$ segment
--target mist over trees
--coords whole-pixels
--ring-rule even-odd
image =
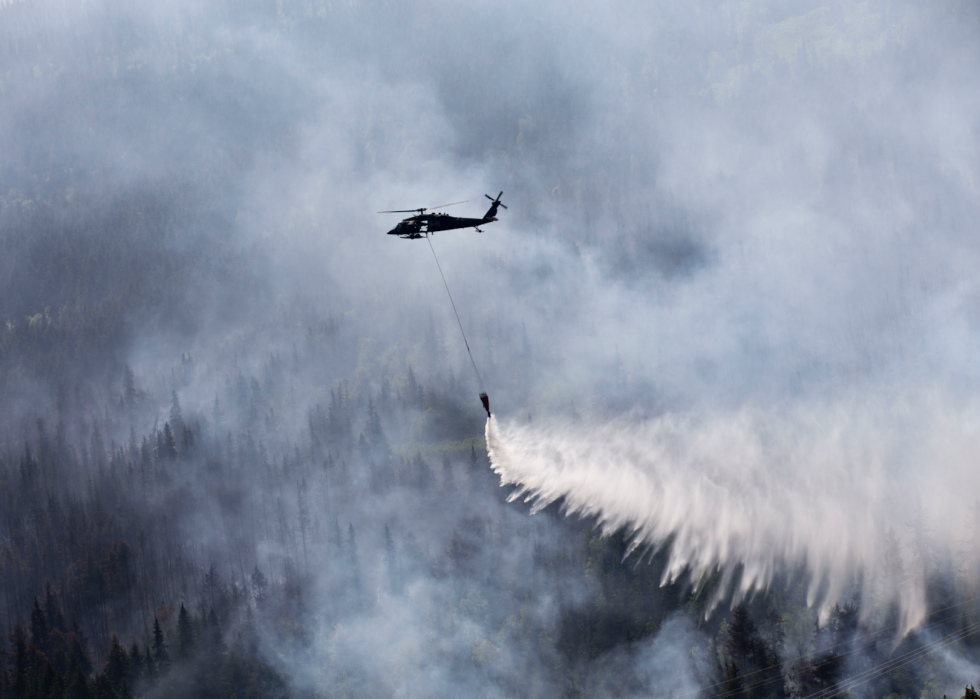
[[[566,517],[561,497],[538,513],[491,472],[476,381],[427,247],[386,238],[377,210],[425,205],[502,190],[509,208],[485,234],[440,235],[435,241],[496,413],[516,423],[573,425],[768,400],[784,405],[921,376],[968,394],[978,382],[964,343],[977,329],[972,273],[979,249],[965,231],[976,219],[976,117],[969,114],[979,16],[968,2],[925,10],[899,1],[860,5],[676,3],[658,7],[517,7],[297,2],[139,3],[28,1],[0,5],[0,697],[696,696],[733,698],[969,696],[980,679],[980,503],[963,509],[956,533],[934,531],[928,492],[901,530],[881,531],[881,578],[858,580],[820,617],[812,597],[827,586],[804,567],[779,574],[767,589],[744,595],[739,571],[670,576],[670,546],[639,549],[629,529],[603,533],[594,520]],[[908,634],[894,600],[912,588],[925,590],[926,617]]]

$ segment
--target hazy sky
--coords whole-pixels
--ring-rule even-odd
[[[507,209],[482,237],[469,230],[442,234],[434,240],[477,347],[487,324],[527,330],[542,380],[532,401],[558,409],[604,380],[618,359],[633,398],[738,404],[896,381],[970,383],[975,372],[969,336],[975,329],[972,272],[978,247],[969,228],[977,215],[976,21],[968,7],[927,11],[910,4],[704,3],[509,6],[441,3],[396,7],[375,4],[219,5],[19,2],[5,4],[4,161],[32,171],[36,179],[66,163],[129,186],[184,175],[216,162],[221,174],[207,186],[225,192],[225,205],[202,234],[258,243],[273,253],[265,272],[273,294],[301,295],[373,318],[378,333],[405,318],[434,316],[457,351],[450,314],[426,244],[384,237],[398,217],[373,212],[469,199],[452,213],[480,216],[485,194],[503,190]]]
[[[197,290],[193,309],[199,321],[178,332],[161,320],[134,319],[147,332],[122,354],[137,366],[165,365],[187,348],[205,361],[255,337],[271,335],[278,307],[304,303],[349,320],[380,349],[362,354],[375,387],[385,364],[402,366],[433,327],[441,349],[436,363],[471,381],[462,343],[427,244],[384,236],[399,218],[374,212],[466,200],[452,214],[479,217],[499,190],[507,207],[482,235],[466,230],[438,234],[433,241],[502,425],[501,437],[520,463],[504,474],[546,499],[574,495],[575,507],[612,523],[634,525],[654,543],[683,530],[694,541],[680,562],[811,564],[845,578],[880,563],[883,528],[904,526],[914,490],[948,544],[961,534],[955,508],[965,503],[960,477],[971,469],[976,415],[980,185],[980,19],[971,3],[834,2],[394,3],[68,3],[0,2],[0,206],[24,208],[32,200],[68,200],[74,192],[135,191],[183,182],[210,201],[190,217],[165,243],[195,251],[203,240],[241,253],[258,290],[247,308],[210,283]],[[620,448],[631,452],[621,472],[640,479],[675,478],[680,509],[694,506],[690,479],[714,478],[712,495],[745,525],[745,512],[763,512],[750,537],[675,517],[654,498],[625,506],[601,487],[577,491],[552,473],[554,452],[568,447],[584,481],[603,485]],[[789,502],[808,502],[814,509],[783,518],[771,500],[738,500],[742,488],[775,479]],[[848,554],[835,559],[821,521],[842,507],[865,527],[849,527]],[[822,452],[853,487],[843,505],[820,468]],[[202,411],[214,395],[204,389],[186,400]],[[654,455],[663,438],[675,446],[670,459]],[[629,411],[632,423],[609,422]]]

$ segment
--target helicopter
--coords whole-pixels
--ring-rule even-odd
[[[416,215],[402,220],[387,235],[396,235],[404,239],[419,239],[437,231],[449,230],[472,227],[482,233],[478,226],[484,224],[496,221],[498,207],[509,208],[500,201],[503,193],[501,190],[496,199],[485,193],[485,195],[493,203],[482,219],[457,217],[442,213],[428,214],[426,212],[459,204],[467,203],[466,201],[456,202],[440,206],[407,210],[383,211],[377,213],[416,213]]]

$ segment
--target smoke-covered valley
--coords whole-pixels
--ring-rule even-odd
[[[958,696],[980,678],[975,640],[980,589],[980,510],[976,471],[978,138],[978,10],[970,3],[580,3],[168,2],[0,0],[0,622],[0,696],[837,696]],[[374,212],[469,199],[446,213],[479,217],[502,189],[499,222],[431,238],[495,412],[486,423],[469,357],[428,244],[384,235],[401,217]]]

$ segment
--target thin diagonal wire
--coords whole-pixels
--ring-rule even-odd
[[[821,650],[822,653],[844,645],[848,645],[876,636],[883,634],[888,631],[898,628],[899,624],[895,624],[878,630],[859,637],[838,643]],[[934,616],[943,612],[980,600],[980,595],[943,608],[930,612],[927,616]],[[709,685],[703,686],[695,690],[678,696],[678,699],[687,696],[692,696],[700,692],[722,686],[725,682],[720,682]],[[781,666],[781,662],[741,676],[742,680]],[[709,695],[709,699],[725,699],[733,692],[727,691]],[[945,623],[950,619],[933,620],[920,628],[928,628]],[[866,650],[869,646],[842,653],[840,658],[845,658],[853,654]],[[772,680],[765,680],[760,684],[767,684]],[[816,656],[815,653],[806,657]],[[800,656],[799,660],[802,660],[804,656]]]
[[[976,622],[963,629],[959,630],[930,643],[908,652],[848,679],[830,688],[820,690],[810,695],[805,699],[830,699],[884,675],[952,644],[964,639],[980,630],[980,622]]]
[[[965,638],[980,630],[980,621],[941,638],[910,650],[869,669],[840,681],[830,687],[821,689],[809,695],[804,699],[830,699],[857,686],[861,685],[949,645]],[[712,695],[710,699],[725,699],[739,693],[777,682],[781,682],[784,678],[780,675],[750,684],[739,690],[732,690]],[[842,660],[850,655],[867,650],[871,646],[866,646],[837,657]]]
[[[448,295],[450,300],[468,353],[476,376],[481,393],[485,392],[484,385],[471,351],[470,347],[466,338],[464,330],[444,274],[433,247],[429,236],[425,236],[427,241],[441,275]]]

